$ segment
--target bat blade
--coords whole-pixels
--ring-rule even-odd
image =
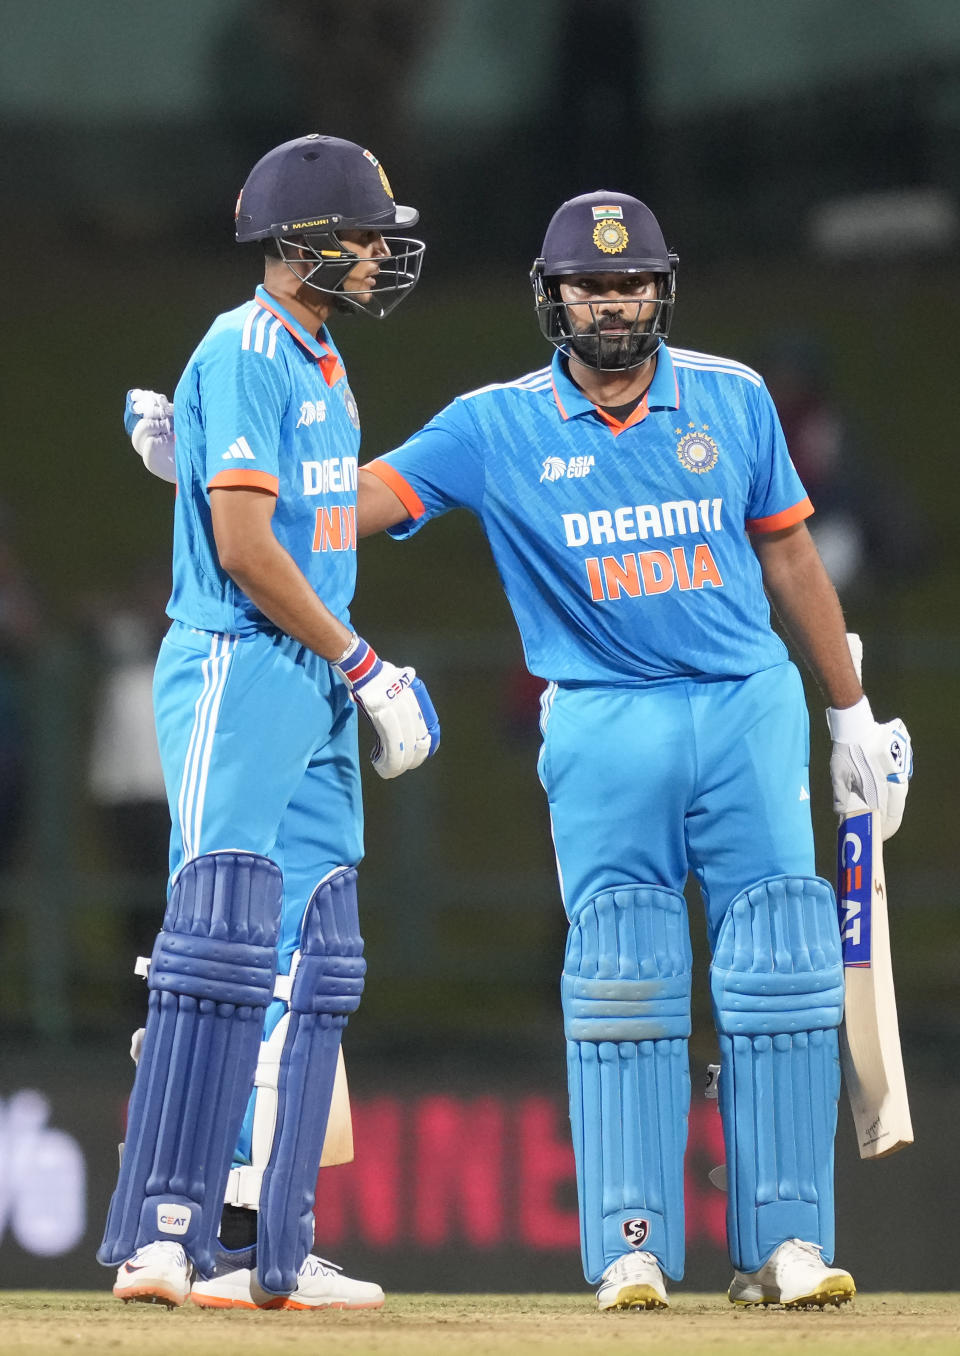
[[[844,1019],[840,1034],[841,1063],[854,1121],[861,1158],[882,1158],[914,1142],[900,1042],[892,968],[879,813],[867,810],[843,816],[838,831],[838,906],[843,953],[845,988]]]
[[[330,1110],[320,1163],[321,1168],[348,1163],[354,1160],[354,1150],[351,1108],[342,1048],[338,1053],[338,1058]]]

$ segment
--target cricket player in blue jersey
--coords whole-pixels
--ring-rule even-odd
[[[236,239],[264,242],[265,276],[253,299],[216,319],[184,370],[175,395],[177,484],[170,625],[158,660],[155,682],[156,724],[172,819],[168,906],[149,969],[149,1013],[130,1106],[125,1151],[98,1259],[119,1269],[113,1293],[123,1299],[220,1307],[312,1309],[379,1307],[383,1291],[312,1255],[314,1193],[343,1027],[360,1002],[365,970],[357,913],[356,866],[363,854],[357,708],[375,727],[374,767],[389,779],[419,765],[435,749],[440,733],[425,688],[412,669],[387,664],[350,627],[349,610],[356,578],[358,410],[326,321],[334,310],[384,316],[412,290],[419,276],[423,243],[381,232],[414,226],[417,212],[396,204],[383,168],[371,153],[348,141],[312,134],[275,148],[253,167],[237,203]],[[158,411],[153,404],[134,408],[134,427]]]
[[[545,679],[539,773],[548,797],[561,889],[570,925],[561,987],[585,1274],[602,1310],[667,1307],[666,1279],[681,1280],[684,1264],[683,1164],[688,1110],[691,958],[684,885],[691,868],[701,886],[712,953],[710,988],[722,1059],[719,1093],[727,1156],[729,1252],[736,1271],[728,1293],[737,1305],[825,1306],[855,1294],[850,1274],[834,1266],[833,1154],[839,1087],[838,1031],[844,999],[840,939],[833,889],[815,873],[808,775],[808,721],[799,674],[770,623],[769,599],[828,700],[834,809],[878,808],[886,838],[900,825],[912,764],[910,738],[901,720],[877,725],[850,658],[841,608],[804,523],[813,510],[789,457],[772,402],[758,373],[734,360],[667,346],[678,266],[651,211],[632,196],[604,191],[566,201],[553,217],[531,276],[542,333],[557,349],[550,367],[459,397],[398,449],[359,470],[358,534],[382,530],[406,539],[433,517],[460,506],[476,514],[486,534],[533,673]]]

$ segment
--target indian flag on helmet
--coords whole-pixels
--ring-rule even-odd
[[[597,205],[592,207],[593,220],[598,221],[608,219],[622,219],[623,215],[622,207],[618,205]]]

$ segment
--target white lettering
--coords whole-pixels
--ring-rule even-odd
[[[659,508],[654,505],[642,505],[636,507],[637,531],[639,537],[645,540],[651,532],[654,537],[663,537],[663,530]]]
[[[851,941],[854,946],[859,946],[861,939],[861,920],[860,915],[861,907],[858,901],[845,899],[842,902],[845,910],[842,934],[843,939]]]
[[[357,482],[358,462],[357,458],[335,458],[322,461],[302,461],[303,494],[310,495],[342,492],[356,490]]]
[[[589,539],[589,531],[586,516],[578,513],[562,514],[566,537],[566,546],[571,547],[578,547],[586,544]]]
[[[618,541],[630,542],[668,536],[702,535],[722,530],[722,499],[667,501],[661,505],[649,504],[617,507],[613,510],[597,509],[582,513],[561,513],[566,545],[575,548],[588,544],[601,545]]]
[[[592,544],[599,544],[603,541],[613,543],[616,539],[613,528],[612,514],[606,510],[595,510],[589,512],[588,516],[590,527]]]
[[[662,506],[664,531],[664,535],[672,535],[697,532],[698,528],[697,515],[697,507],[693,500],[665,502]]]

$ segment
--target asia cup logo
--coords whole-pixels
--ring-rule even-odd
[[[719,455],[718,443],[706,433],[708,425],[704,425],[701,432],[691,431],[685,434],[677,444],[676,451],[678,459],[684,468],[696,474],[702,474],[712,470],[717,463]],[[683,431],[678,428],[674,430],[679,434]],[[693,430],[693,425],[689,426]]]
[[[556,481],[566,476],[567,470],[567,464],[566,460],[558,457],[548,457],[543,463],[543,470],[540,479],[540,483]]]
[[[585,477],[589,474],[595,465],[595,457],[589,454],[577,456],[567,460],[556,456],[548,457],[542,464],[543,468],[539,483],[548,482],[554,482],[563,478],[576,479]]]

